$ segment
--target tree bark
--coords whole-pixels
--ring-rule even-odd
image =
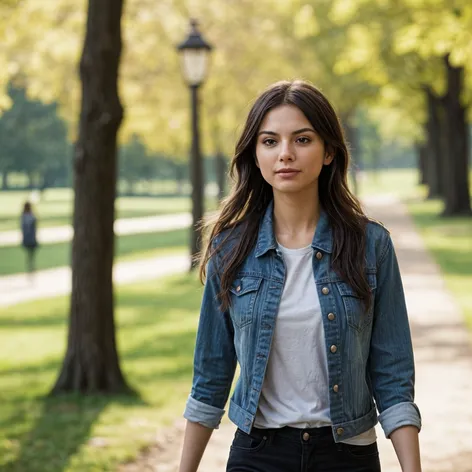
[[[447,91],[443,100],[444,106],[446,132],[449,156],[442,169],[444,177],[444,196],[445,206],[443,216],[471,215],[469,180],[469,141],[466,117],[466,109],[461,103],[461,94],[463,89],[464,73],[463,67],[452,66],[449,61],[449,56],[445,56],[445,62],[447,73]]]
[[[427,104],[428,118],[426,128],[427,133],[426,154],[426,179],[428,186],[428,199],[441,197],[443,195],[442,174],[442,162],[444,162],[442,154],[443,149],[441,143],[441,135],[444,131],[441,125],[440,115],[441,111],[441,104],[440,100],[429,87],[426,87]]]
[[[86,35],[80,66],[80,73],[82,84],[82,98],[78,137],[74,159],[74,235],[72,247],[72,292],[70,306],[70,318],[67,350],[61,371],[52,393],[75,391],[90,393],[104,392],[113,393],[130,391],[120,369],[115,338],[114,305],[112,273],[114,252],[114,206],[117,177],[117,135],[123,116],[123,110],[119,99],[117,86],[121,49],[121,21],[123,0],[89,0]]]

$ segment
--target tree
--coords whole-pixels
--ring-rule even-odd
[[[8,95],[11,105],[0,117],[0,141],[2,145],[0,152],[0,171],[3,175],[3,188],[8,188],[8,173],[13,171],[26,173],[29,177],[31,188],[33,185],[33,181],[40,177],[42,190],[54,182],[57,178],[65,178],[67,171],[66,155],[69,149],[66,124],[57,114],[57,102],[46,104],[39,100],[28,97],[25,87],[21,85],[20,78],[10,83],[8,89]]]
[[[67,350],[60,374],[52,393],[72,391],[91,392],[121,392],[129,390],[120,368],[117,352],[115,334],[112,270],[114,251],[114,234],[113,229],[117,166],[117,135],[124,113],[118,95],[117,82],[121,51],[121,21],[123,0],[89,0],[86,33],[80,65],[80,75],[82,83],[82,98],[78,137],[74,158],[74,235],[72,247],[72,289]]]

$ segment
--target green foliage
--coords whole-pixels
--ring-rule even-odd
[[[5,173],[14,171],[23,172],[31,176],[35,174],[41,176],[41,186],[45,187],[60,179],[64,182],[67,176],[68,160],[71,152],[70,145],[67,140],[67,131],[65,123],[57,114],[57,103],[46,104],[38,100],[29,98],[25,88],[11,83],[8,92],[12,105],[0,118],[0,141],[2,145],[0,152],[0,172]]]

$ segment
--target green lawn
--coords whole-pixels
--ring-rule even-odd
[[[182,413],[191,384],[194,339],[202,287],[193,276],[183,275],[142,284],[118,288],[117,307],[118,343],[124,372],[132,387],[139,390],[140,397],[79,398],[72,396],[51,399],[45,397],[56,379],[65,348],[67,302],[66,297],[18,305],[0,311],[0,470],[11,472],[90,472],[115,471],[117,464],[133,458],[143,446],[153,442],[157,429],[170,424]]]
[[[364,172],[359,179],[359,190],[360,196],[375,195],[388,193],[397,195],[402,198],[411,196],[417,187],[418,179],[418,172],[414,169],[395,169],[391,170],[388,170],[376,172]]]
[[[170,197],[119,197],[116,204],[117,212],[117,218],[129,218],[186,212],[191,211],[191,199],[187,197]],[[41,201],[34,205],[34,210],[38,217],[39,226],[46,227],[70,224],[73,204],[72,193],[71,189],[51,189],[46,191]],[[23,203],[29,198],[29,192],[23,191],[0,192],[0,231],[19,229],[19,216],[21,212]],[[206,207],[211,210],[215,208],[215,198],[207,198]]]
[[[116,261],[143,259],[157,256],[172,252],[180,252],[185,251],[188,246],[189,236],[189,229],[180,229],[177,230],[153,233],[146,233],[122,236],[117,237],[116,257]],[[70,243],[60,243],[41,246],[37,252],[36,269],[40,270],[69,265],[70,257]],[[16,246],[12,247],[0,247],[0,275],[8,275],[23,272],[25,271],[25,254],[21,247]]]

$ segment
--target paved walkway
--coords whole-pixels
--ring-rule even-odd
[[[69,267],[63,267],[41,271],[30,277],[25,274],[0,277],[0,307],[7,307],[22,302],[68,294],[71,290],[71,271]],[[190,255],[176,255],[162,256],[150,259],[125,262],[119,262],[114,265],[114,282],[118,285],[139,281],[152,280],[164,276],[182,272],[190,268]]]
[[[423,420],[423,430],[420,435],[424,472],[472,472],[472,352],[469,333],[465,330],[459,309],[445,288],[437,266],[425,250],[423,244],[403,206],[396,201],[384,199],[367,202],[369,214],[381,221],[390,229],[394,240],[401,268],[410,316],[417,368],[417,389],[416,400],[422,412]],[[133,464],[125,466],[120,470],[128,472],[146,471],[177,472],[182,436],[183,421],[178,418],[175,427],[168,431],[161,432],[156,445],[150,448],[148,453]],[[234,433],[234,427],[227,421],[214,433],[199,470],[203,472],[224,472],[230,443]],[[400,470],[391,443],[384,438],[382,431],[378,428],[379,443],[383,472],[396,472]]]
[[[125,235],[141,233],[146,233],[173,230],[190,227],[191,221],[191,213],[178,213],[180,214],[163,215],[148,217],[121,219],[116,220],[114,226],[116,235]],[[73,233],[73,228],[69,225],[52,227],[39,228],[38,233],[38,240],[41,245],[67,242],[71,240]],[[0,232],[0,247],[5,246],[16,246],[20,244],[22,236],[20,230],[12,230]]]

